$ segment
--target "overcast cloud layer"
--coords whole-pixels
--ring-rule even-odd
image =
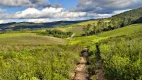
[[[142,3],[142,0],[78,0],[79,3],[78,4],[74,9],[67,10],[64,8],[59,4],[50,5],[48,4],[48,0],[2,0],[1,2],[0,0],[0,5],[4,6],[19,7],[25,7],[26,9],[22,11],[18,11],[13,13],[8,13],[6,9],[0,9],[0,23],[15,22],[13,21],[19,22],[23,21],[30,22],[49,22],[61,20],[81,20],[90,19],[105,18],[110,17],[113,15],[117,14],[130,10],[134,8],[141,7]],[[42,9],[37,9],[40,7],[42,7]]]

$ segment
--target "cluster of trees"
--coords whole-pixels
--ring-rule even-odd
[[[101,20],[98,20],[96,24],[88,24],[87,26],[83,27],[83,30],[86,36],[99,33],[103,31],[106,31],[114,29],[110,26],[108,25],[111,24],[103,19],[99,19]]]
[[[47,30],[44,32],[43,32],[39,34],[46,35],[60,38],[68,38],[69,37],[74,33],[70,32],[65,32],[58,30],[54,30],[56,29],[52,30]]]
[[[141,16],[142,12],[142,8],[137,8],[139,9],[136,9],[122,13],[111,17],[111,18],[106,19],[102,19],[98,20],[97,24],[96,25],[92,24],[94,25],[89,24],[85,27],[84,27],[83,31],[84,29],[85,35],[90,35],[99,33],[103,31],[107,31],[123,27],[131,24],[138,23],[142,23],[142,14]]]
[[[141,21],[142,15],[141,16],[142,12],[142,8],[138,8],[138,9],[131,10],[117,15],[111,17],[110,20],[111,20],[109,24],[110,27],[114,27],[115,28],[113,29],[122,27],[135,23],[139,23],[137,22],[142,23],[142,19]]]

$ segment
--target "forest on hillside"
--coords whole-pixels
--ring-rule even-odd
[[[106,19],[99,19],[98,18],[97,23],[93,24],[89,24],[86,26],[84,28],[85,35],[90,35],[100,33],[100,32],[112,30],[124,27],[128,25],[140,23],[142,23],[142,14],[141,16],[142,12],[142,8],[138,8],[138,9],[131,10],[117,15],[111,17]]]

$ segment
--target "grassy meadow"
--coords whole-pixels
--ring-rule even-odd
[[[39,33],[42,33],[46,31],[46,29],[37,30],[15,31],[8,32],[0,34],[0,80],[67,80],[71,79],[71,74],[74,70],[76,65],[79,60],[79,54],[82,49],[86,47],[89,48],[89,53],[90,55],[88,59],[89,61],[89,75],[91,75],[93,80],[95,80],[96,79],[93,71],[97,69],[97,58],[96,54],[100,54],[101,58],[103,61],[103,65],[104,75],[107,80],[141,80],[142,78],[142,70],[141,66],[142,58],[142,46],[141,42],[142,38],[142,24],[135,24],[113,30],[109,31],[107,31],[92,35],[88,36],[81,36],[82,33],[84,33],[83,28],[82,26],[76,26],[51,28],[47,30],[59,30],[63,32],[61,35],[65,33],[70,31],[76,35],[71,38],[61,38],[51,37],[55,35],[50,36],[46,35],[39,35]],[[99,45],[99,52],[95,45]],[[90,22],[87,22],[83,24],[86,24]]]
[[[142,78],[142,69],[141,65],[142,59],[142,38],[142,25],[140,24],[133,24],[135,25],[126,26],[126,27],[110,31],[104,32],[101,33],[96,35],[84,37],[78,37],[71,40],[70,44],[81,44],[84,46],[89,47],[89,52],[91,55],[89,58],[89,67],[90,75],[92,75],[93,80],[95,80],[96,79],[93,71],[97,69],[97,54],[100,54],[101,58],[103,61],[103,65],[104,75],[107,80],[133,80],[133,79],[137,80],[141,80]],[[96,47],[97,44],[99,47],[99,51]]]
[[[72,39],[72,40],[68,43],[72,45],[77,44],[81,44],[85,46],[89,45],[93,43],[94,44],[99,42],[103,40],[107,40],[107,39],[121,36],[128,36],[135,33],[140,32],[142,28],[142,24],[136,24],[132,25],[121,28],[114,30],[104,32],[94,35],[82,37],[76,37]]]
[[[75,63],[79,60],[79,56],[78,54],[81,49],[78,45],[78,47],[71,46],[67,46],[67,40],[65,39],[58,38],[46,36],[37,35],[36,33],[32,33],[12,32],[8,32],[10,33],[6,33],[0,34],[0,80],[53,80],[66,80],[71,78],[71,74],[73,71],[75,67]]]
[[[129,2],[125,2],[128,0],[117,0],[119,1],[111,0],[89,0],[83,3],[81,2],[86,0],[80,0],[68,2],[70,4],[66,4],[66,2],[58,2],[59,0],[4,0],[0,2],[0,80],[142,80],[142,7],[138,8],[142,2],[141,0],[130,0]],[[74,3],[78,3],[74,5]]]

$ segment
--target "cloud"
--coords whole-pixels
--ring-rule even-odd
[[[5,23],[18,22],[23,22],[25,20],[13,19],[1,19],[0,22],[0,24]]]
[[[2,9],[0,7],[0,14],[6,12],[8,10]]]
[[[57,8],[61,8],[63,6],[60,4],[54,4],[50,5],[52,4],[46,4],[48,5],[44,5],[43,8],[50,7]]]
[[[35,7],[42,6],[49,0],[1,0],[0,3],[1,6],[15,6],[16,8],[16,6],[29,7]]]
[[[127,9],[125,10],[119,10],[113,11],[114,16],[115,14],[119,14],[133,9]]]
[[[72,12],[68,11],[63,8],[55,8],[51,7],[47,7],[41,10],[39,10],[35,8],[27,8],[26,10],[20,11],[19,11],[15,13],[7,14],[9,13],[2,14],[0,15],[0,19],[31,19],[46,18],[72,18],[81,17],[86,15],[86,12]]]
[[[111,17],[113,15],[121,13],[132,9],[122,10],[118,10],[111,12],[113,13],[107,14],[102,14],[91,12],[75,12],[67,10],[61,7],[56,8],[54,7],[47,7],[45,8],[44,8],[41,10],[34,8],[28,8],[22,11],[20,11],[13,13],[7,13],[6,10],[0,9],[0,23],[18,22],[30,22],[41,23],[50,22],[64,20],[68,21],[83,20],[91,19],[106,18]]]
[[[116,10],[121,10],[133,8],[141,7],[142,3],[142,0],[78,0],[79,3],[78,4],[76,8],[71,10],[74,11],[79,11],[88,12],[103,13],[111,13]]]
[[[57,8],[53,7],[47,7],[45,8],[44,8],[41,10],[34,8],[28,8],[22,11],[20,11],[13,13],[9,13],[5,12],[0,14],[0,23],[16,22],[24,22],[22,21],[29,22],[37,22],[35,23],[44,22],[50,22],[64,20],[80,20],[85,18],[81,18],[87,15],[86,12],[72,12],[65,9],[61,7]],[[4,12],[2,11],[4,10],[0,9],[1,12]]]
[[[28,19],[23,22],[28,22],[41,23],[51,22],[58,21],[71,21],[82,20],[86,20],[86,18],[84,17],[80,17],[82,18],[47,18],[33,19]]]

